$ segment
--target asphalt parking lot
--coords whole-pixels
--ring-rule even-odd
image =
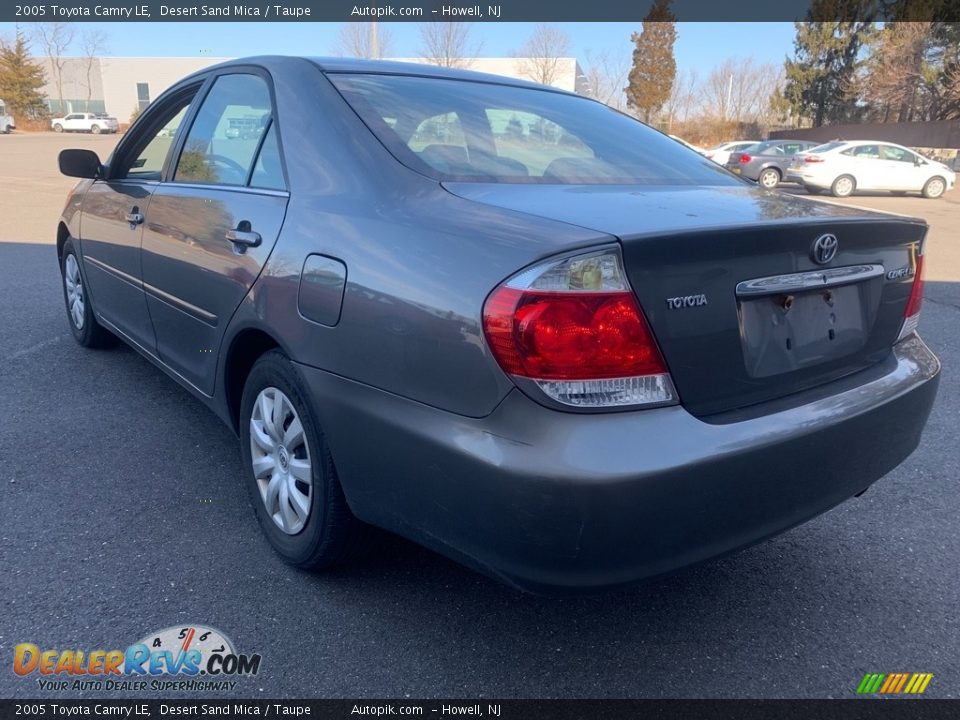
[[[88,351],[74,344],[67,327],[53,245],[57,218],[71,181],[56,174],[55,153],[64,146],[90,147],[105,156],[117,138],[17,134],[0,139],[0,466],[0,697],[105,696],[104,692],[41,693],[34,679],[15,676],[9,666],[16,643],[85,650],[123,648],[158,629],[193,622],[217,627],[233,639],[239,651],[263,655],[260,675],[239,680],[233,697],[851,697],[865,672],[932,672],[926,696],[960,698],[960,531],[960,374],[960,190],[934,202],[915,197],[856,196],[844,202],[925,217],[929,223],[926,300],[920,330],[944,366],[938,400],[918,452],[862,496],[772,541],[627,591],[557,601],[520,594],[405,541],[388,539],[368,561],[321,576],[283,566],[263,539],[239,482],[237,440],[213,415],[131,349]]]

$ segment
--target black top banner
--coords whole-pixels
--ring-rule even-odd
[[[654,0],[496,0],[492,3],[469,0],[378,0],[363,2],[340,0],[208,0],[197,2],[186,0],[71,0],[10,2],[5,0],[0,5],[0,21],[11,22],[73,21],[78,22],[200,22],[204,21],[253,22],[364,22],[374,20],[389,22],[639,22],[649,12]],[[669,7],[678,21],[855,21],[924,21],[960,22],[960,0],[736,0],[730,3],[711,0],[674,0]]]

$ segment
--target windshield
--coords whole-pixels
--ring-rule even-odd
[[[822,144],[808,150],[805,152],[812,153],[822,153],[827,152],[839,147],[842,147],[847,144],[844,142],[836,141]]]
[[[329,74],[330,79],[370,129],[401,163],[440,181],[474,181],[516,183],[585,184],[732,185],[741,184],[721,168],[667,136],[597,102],[557,92],[461,80],[367,74]]]

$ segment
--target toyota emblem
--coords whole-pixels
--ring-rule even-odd
[[[838,241],[835,235],[831,234],[825,234],[818,237],[814,242],[811,249],[811,256],[814,261],[819,264],[824,265],[832,261],[837,253],[838,245]]]

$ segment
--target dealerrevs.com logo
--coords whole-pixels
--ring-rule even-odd
[[[14,647],[13,670],[18,676],[35,678],[41,691],[67,690],[172,691],[226,691],[235,689],[237,677],[256,675],[260,670],[261,655],[237,653],[231,640],[218,630],[201,625],[174,626],[149,635],[124,649],[44,649],[34,643],[20,643]]]

